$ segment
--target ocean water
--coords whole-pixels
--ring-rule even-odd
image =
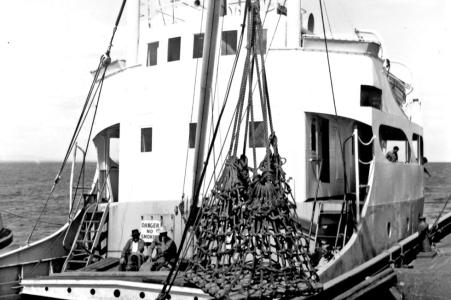
[[[20,162],[6,163],[2,162],[0,165],[0,212],[5,226],[13,231],[14,240],[10,247],[17,247],[25,243],[39,216],[42,215],[30,240],[30,242],[40,239],[54,232],[68,221],[69,199],[69,184],[71,167],[70,163],[66,166],[60,180],[51,196],[50,192],[55,178],[60,168],[61,163],[49,162],[38,163]],[[85,179],[85,186],[90,186],[94,175],[96,164],[91,162],[86,164]],[[77,165],[76,172],[80,167],[82,165]]]
[[[44,237],[54,232],[64,224],[68,219],[70,165],[66,166],[60,182],[51,197],[48,199],[54,179],[60,167],[60,163],[0,163],[0,210],[5,226],[11,229],[14,235],[14,242],[9,248],[17,247],[25,243],[39,216],[43,212],[37,227],[30,241],[34,241]],[[451,163],[429,163],[427,167],[432,177],[425,176],[425,214],[428,218],[428,223],[433,223],[446,203],[447,196],[451,196]],[[95,163],[88,163],[85,176],[85,186],[90,186],[95,170]],[[443,212],[451,211],[451,199],[446,207]],[[47,205],[44,210],[46,201]]]

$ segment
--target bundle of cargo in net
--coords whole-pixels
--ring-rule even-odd
[[[256,172],[250,179],[247,159],[243,154],[240,158],[229,156],[222,173],[213,190],[210,199],[204,201],[196,227],[196,239],[194,253],[185,275],[186,279],[214,297],[235,299],[246,298],[275,298],[314,294],[321,289],[317,276],[310,262],[308,251],[308,239],[303,233],[295,212],[296,206],[290,188],[286,181],[280,157],[277,150],[277,140],[274,135],[269,139],[273,151],[269,151]]]

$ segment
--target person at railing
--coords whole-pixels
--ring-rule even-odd
[[[129,239],[125,245],[122,251],[120,260],[119,271],[139,271],[139,269],[144,260],[144,255],[143,255],[145,243],[140,237],[140,233],[137,229],[133,229],[131,235],[133,237]]]
[[[398,146],[394,146],[392,151],[387,152],[386,157],[389,161],[393,162],[397,162],[398,160],[398,156],[397,152],[399,151],[399,147]]]
[[[163,268],[170,268],[171,264],[175,263],[175,259],[177,252],[177,248],[175,243],[167,234],[167,230],[162,226],[159,236],[158,241],[154,240],[149,248],[149,256],[151,261],[151,265],[150,270],[155,271],[161,270]],[[156,250],[156,254],[152,253]]]

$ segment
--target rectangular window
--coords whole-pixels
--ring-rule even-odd
[[[146,66],[152,66],[157,65],[157,56],[158,52],[159,42],[148,43],[147,55],[147,59]]]
[[[203,48],[204,38],[204,34],[202,33],[198,34],[194,34],[193,47],[193,58],[201,58],[203,54]]]
[[[322,165],[321,169],[320,180],[323,182],[330,182],[330,164],[329,141],[329,120],[325,119],[321,119],[320,125],[321,147],[321,155]]]
[[[221,50],[221,54],[224,55],[231,55],[236,54],[237,48],[237,31],[235,30],[233,31],[223,31],[222,33]]]
[[[197,123],[190,123],[189,126],[189,148],[195,148],[196,134],[197,127]]]
[[[379,126],[379,141],[382,149],[385,153],[385,156],[388,161],[392,162],[409,163],[411,160],[411,151],[409,142],[405,134],[401,129],[383,124]]]
[[[416,158],[416,160],[419,164],[423,164],[423,145],[422,138],[421,136],[417,134],[413,134],[412,145],[413,143],[413,152]]]
[[[262,54],[266,54],[267,50],[267,29],[263,29],[262,32],[261,43],[260,48],[261,46]],[[257,49],[257,51],[260,55],[260,49],[258,46]]]
[[[361,85],[360,104],[360,105],[366,107],[373,107],[380,110],[382,107],[382,91],[378,88],[371,86],[365,85]]]
[[[180,55],[181,41],[181,37],[176,37],[174,38],[170,38],[168,41],[168,62],[176,61],[180,60]]]
[[[253,122],[255,123],[249,122],[249,147],[254,147],[254,138],[253,138],[255,135],[255,146],[256,148],[260,148],[265,147],[265,133],[264,122],[260,121],[255,121]],[[251,125],[253,129],[252,131],[251,129]]]
[[[152,128],[150,127],[148,128],[141,128],[141,152],[151,152],[152,150]]]

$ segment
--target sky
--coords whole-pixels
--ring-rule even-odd
[[[0,5],[0,55],[2,59],[0,70],[0,161],[25,160],[29,161],[62,160],[89,88],[91,76],[88,72],[96,67],[99,57],[106,50],[121,0],[1,0]],[[430,161],[451,161],[451,124],[449,116],[451,112],[451,100],[446,88],[450,83],[451,58],[450,43],[451,4],[444,0],[415,1],[411,0],[325,0],[327,10],[333,34],[354,29],[375,29],[383,39],[384,56],[394,61],[399,61],[408,66],[413,74],[414,96],[420,99],[423,112],[425,154]],[[113,59],[124,54],[124,28],[120,27],[112,54]]]

